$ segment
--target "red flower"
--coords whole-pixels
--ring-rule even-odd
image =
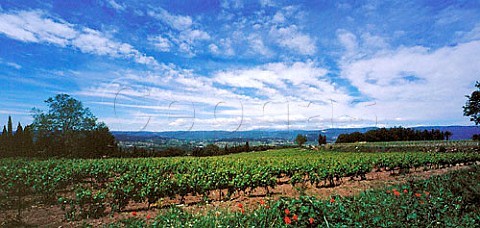
[[[404,189],[403,191],[404,193],[408,193],[408,190]]]
[[[287,216],[285,216],[284,220],[286,224],[291,224],[291,221],[289,217]]]
[[[244,209],[243,210],[242,208],[241,213],[244,214]]]
[[[394,195],[396,196],[400,196],[400,192],[396,191],[394,191]]]
[[[239,208],[243,208],[243,206],[240,202],[238,205]]]
[[[425,195],[429,195],[430,193],[426,191],[425,192],[424,191]]]
[[[314,219],[312,218],[309,219],[310,224],[313,224],[314,223]]]
[[[151,216],[149,215],[146,216],[147,219],[151,219]]]
[[[391,194],[389,193],[392,191],[388,190],[386,192],[387,194]]]
[[[292,218],[293,220],[298,221],[298,217],[295,213],[294,216]]]
[[[419,201],[420,204],[424,204],[424,202],[423,201]]]
[[[415,193],[416,198],[417,197],[420,197],[422,195],[419,193]]]
[[[286,215],[290,214],[290,213],[289,209],[285,209],[285,214],[288,214]]]
[[[270,206],[268,205],[264,207],[267,209],[270,209]]]
[[[331,198],[333,199],[330,199],[330,203],[335,203],[335,199]]]
[[[137,214],[135,211],[131,213],[133,216],[136,216]]]

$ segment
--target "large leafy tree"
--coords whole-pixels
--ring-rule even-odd
[[[300,146],[301,146],[305,143],[307,142],[307,137],[304,135],[298,134],[296,137],[295,142]]]
[[[474,125],[479,125],[480,123],[480,82],[477,81],[475,85],[476,89],[475,92],[474,90],[470,96],[466,96],[468,100],[467,101],[465,105],[464,107],[463,105],[464,116],[469,116],[471,121],[472,121],[476,124]]]
[[[45,113],[37,109],[33,108],[33,119],[32,128],[35,135],[37,149],[43,151],[48,155],[54,155],[78,157],[92,157],[104,155],[112,150],[116,148],[114,139],[105,124],[97,122],[97,118],[91,113],[89,109],[84,107],[82,103],[67,94],[59,94],[44,101],[50,109]]]

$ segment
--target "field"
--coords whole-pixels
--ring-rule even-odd
[[[205,158],[188,157],[85,160],[34,160],[6,159],[0,161],[0,207],[3,212],[0,216],[4,226],[96,226],[109,224],[113,226],[180,226],[191,224],[198,227],[209,226],[225,226],[233,223],[239,226],[287,226],[291,225],[312,226],[338,226],[342,224],[361,226],[393,226],[415,224],[420,226],[453,224],[467,226],[480,220],[479,208],[470,204],[478,199],[478,187],[479,168],[474,164],[480,161],[480,154],[474,151],[462,152],[387,152],[379,153],[318,151],[302,149],[285,149]],[[458,186],[449,186],[448,178],[458,179]],[[391,209],[391,213],[385,213],[384,208]]]

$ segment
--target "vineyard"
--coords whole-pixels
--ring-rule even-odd
[[[225,156],[197,158],[191,157],[81,160],[35,160],[5,159],[0,161],[0,209],[17,211],[16,218],[20,221],[23,209],[33,204],[50,205],[61,205],[65,221],[71,221],[103,217],[113,213],[128,212],[127,207],[133,203],[144,203],[147,210],[162,205],[162,200],[176,198],[182,204],[187,196],[198,196],[202,202],[222,201],[229,200],[240,195],[247,196],[258,188],[264,189],[267,194],[280,184],[289,184],[293,186],[309,185],[315,188],[326,188],[336,186],[348,179],[366,180],[366,174],[373,171],[382,172],[389,172],[393,174],[406,173],[417,170],[427,170],[463,164],[470,164],[480,161],[480,154],[473,152],[442,153],[434,152],[409,152],[361,153],[315,151],[296,149],[278,150],[237,154]]]

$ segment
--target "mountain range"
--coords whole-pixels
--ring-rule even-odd
[[[335,128],[319,130],[263,130],[241,131],[232,132],[228,131],[173,131],[157,132],[135,131],[111,131],[118,141],[137,141],[160,140],[172,140],[172,139],[192,141],[253,141],[272,140],[293,141],[298,134],[306,135],[309,141],[315,141],[319,134],[326,135],[328,142],[334,142],[339,135],[348,133],[359,132],[363,133],[369,130],[378,129],[375,127],[367,127],[363,128]],[[464,140],[471,139],[473,134],[480,134],[480,126],[421,126],[412,128],[418,131],[437,129],[441,131],[449,131],[452,133],[451,140]]]

